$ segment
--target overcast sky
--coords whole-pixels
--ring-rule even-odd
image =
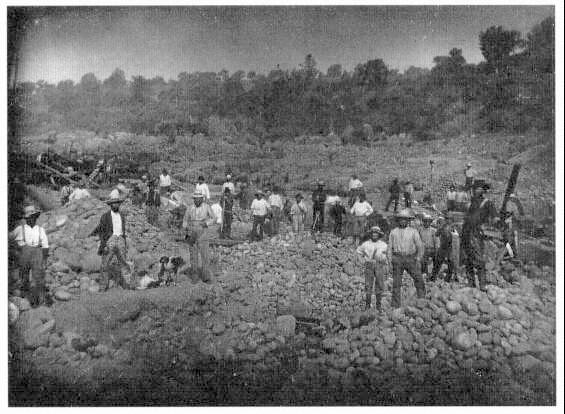
[[[101,79],[108,77],[116,67],[123,69],[128,77],[141,74],[147,77],[162,76],[166,79],[175,78],[181,72],[230,70],[230,74],[239,69],[267,73],[279,63],[283,69],[297,67],[308,53],[313,53],[319,68],[324,71],[333,63],[339,63],[349,71],[357,64],[371,59],[382,58],[389,68],[403,70],[410,66],[431,67],[435,56],[446,55],[451,48],[461,48],[468,62],[476,63],[482,60],[478,38],[480,32],[495,24],[526,33],[544,18],[555,15],[552,6],[499,6],[335,7],[272,7],[98,8],[72,8],[42,9],[26,33],[20,52],[19,80],[58,82],[65,79],[79,80],[84,73],[92,72]]]

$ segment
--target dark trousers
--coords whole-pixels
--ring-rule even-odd
[[[31,306],[39,306],[45,303],[47,292],[45,281],[45,275],[43,263],[43,253],[41,247],[35,247],[25,246],[21,248],[19,264],[20,268],[20,278],[22,286],[22,290],[28,293]]]
[[[464,263],[468,279],[470,285],[476,286],[475,279],[475,270],[479,281],[479,286],[482,287],[486,286],[486,267],[484,257],[484,243],[480,236],[467,236],[462,239],[462,249],[464,253]]]
[[[465,190],[471,190],[474,180],[474,178],[472,177],[467,177],[466,175],[465,182]]]
[[[424,254],[422,258],[421,265],[421,269],[422,273],[424,273],[428,274],[428,268],[430,260],[433,261],[434,258],[436,254],[435,255],[435,250],[431,248],[425,248]]]
[[[314,230],[318,231],[322,231],[324,226],[324,209],[323,207],[315,206],[313,209],[313,216]],[[318,218],[316,219],[316,214],[319,214]]]
[[[454,273],[455,265],[453,262],[450,249],[439,249],[434,258],[434,263],[432,273],[430,280],[435,280],[440,270],[443,263],[447,262],[448,269],[447,274],[445,280],[449,282],[452,278]]]
[[[375,295],[375,304],[377,309],[381,310],[381,303],[382,293],[384,289],[384,280],[385,268],[383,264],[379,264],[375,262],[366,262],[364,270],[365,280],[366,308],[369,308],[371,304],[373,291]]]
[[[343,225],[342,220],[335,220],[334,223],[333,234],[337,236],[343,236]]]
[[[405,203],[405,207],[410,209],[412,201],[411,198],[411,194],[407,192],[405,192],[404,195]]]
[[[254,215],[253,218],[252,237],[261,240],[263,239],[264,225],[266,216],[258,216]]]
[[[125,238],[112,235],[107,242],[106,248],[102,256],[102,265],[99,282],[101,290],[108,290],[110,280],[114,280],[115,284],[125,289],[128,288],[127,284],[122,272],[123,268],[128,266],[125,258],[126,252]]]
[[[223,238],[227,237],[231,237],[231,227],[233,219],[233,216],[231,211],[229,212],[224,212],[223,214],[223,218],[221,230],[221,235]]]
[[[277,206],[272,206],[271,208],[272,212],[272,216],[271,220],[272,224],[272,233],[274,234],[278,234],[280,229],[280,222],[282,218],[282,210]]]
[[[421,268],[418,264],[415,256],[403,256],[394,254],[392,258],[393,278],[392,307],[397,308],[401,306],[401,289],[403,272],[407,271],[412,278],[417,291],[417,297],[422,298],[425,294],[425,284],[421,272]]]
[[[400,194],[391,194],[385,208],[385,211],[389,211],[388,210],[392,202],[394,201],[394,212],[396,212],[398,207]]]

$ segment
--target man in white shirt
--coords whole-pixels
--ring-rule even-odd
[[[466,168],[464,173],[465,177],[465,189],[466,191],[470,191],[472,187],[474,181],[475,171],[472,167],[472,163],[467,163]]]
[[[71,203],[71,202],[85,198],[89,198],[92,196],[86,188],[86,182],[83,180],[81,180],[78,185],[76,189],[70,194],[68,198],[68,202]]]
[[[351,207],[355,202],[356,198],[363,190],[363,183],[359,180],[357,175],[356,174],[352,174],[351,178],[348,185],[349,199],[349,207]]]
[[[205,201],[209,201],[210,199],[210,192],[207,184],[206,184],[203,176],[199,176],[198,178],[198,182],[195,187],[195,193],[199,193],[203,195]]]
[[[275,185],[273,188],[273,193],[269,194],[268,203],[271,207],[273,228],[273,234],[278,234],[280,229],[280,224],[282,217],[282,212],[284,205],[283,200],[279,192],[279,188]]]
[[[350,212],[353,216],[353,228],[352,230],[354,242],[358,244],[365,230],[367,222],[367,218],[373,213],[373,209],[369,202],[365,198],[365,193],[360,193],[358,199],[350,210]]]
[[[364,270],[365,280],[366,304],[365,309],[368,310],[371,306],[373,290],[375,293],[377,311],[381,311],[381,303],[382,293],[384,289],[384,278],[387,268],[387,244],[381,240],[384,233],[378,226],[373,226],[370,230],[370,239],[366,241],[357,248],[357,252],[365,262],[365,266]]]
[[[186,239],[190,246],[191,273],[198,276],[205,282],[210,281],[209,266],[209,242],[212,232],[211,227],[216,223],[217,219],[210,206],[205,202],[203,193],[198,192],[193,193],[193,205],[188,207],[183,220],[182,227],[186,232]],[[201,267],[198,266],[198,261],[199,255],[201,260]]]
[[[167,169],[163,168],[161,174],[159,178],[159,187],[161,196],[166,196],[170,193],[171,185],[172,181]]]
[[[225,188],[229,188],[231,194],[235,194],[235,186],[233,182],[232,183],[232,178],[230,174],[227,174],[226,177],[226,182],[223,184],[222,189],[222,195],[225,191]]]
[[[9,239],[18,244],[19,254],[20,280],[22,286],[22,290],[29,294],[29,299],[32,306],[39,306],[44,304],[47,299],[47,291],[45,283],[45,266],[49,252],[49,244],[44,228],[35,224],[41,212],[32,205],[24,208],[23,219],[26,221],[17,227],[9,234]]]
[[[292,228],[294,233],[297,234],[304,230],[304,220],[307,210],[307,208],[303,201],[303,197],[300,193],[295,196],[296,201],[292,206],[290,210],[290,214],[292,222]]]
[[[270,207],[267,201],[266,201],[262,192],[258,190],[255,194],[256,197],[253,201],[250,208],[252,213],[253,219],[253,226],[251,234],[254,239],[263,240],[263,229],[266,217],[270,210]]]

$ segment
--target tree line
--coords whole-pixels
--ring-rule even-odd
[[[443,136],[480,132],[524,132],[529,130],[552,131],[554,127],[554,19],[550,17],[539,23],[523,38],[519,32],[498,26],[490,27],[479,35],[480,47],[484,60],[478,64],[467,63],[461,49],[453,48],[446,56],[437,56],[431,69],[411,67],[402,73],[389,68],[381,58],[358,64],[352,71],[347,71],[339,64],[332,64],[325,73],[318,69],[314,54],[309,54],[297,68],[288,71],[276,67],[267,74],[239,71],[180,73],[177,78],[166,81],[160,76],[149,78],[134,76],[128,81],[123,70],[116,68],[108,78],[101,80],[91,73],[85,74],[78,83],[66,79],[55,85],[43,81],[18,83],[9,92],[9,127],[20,134],[61,129],[89,129],[103,134],[115,131],[127,131],[140,134],[163,134],[173,137],[177,134],[197,133],[254,137],[263,141],[306,135],[340,134],[352,140],[406,133],[423,140]]]

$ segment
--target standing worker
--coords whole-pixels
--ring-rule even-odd
[[[160,193],[162,196],[166,196],[170,193],[171,187],[171,183],[172,181],[167,169],[163,168],[161,174],[159,178],[159,189]]]
[[[268,202],[264,199],[264,195],[262,191],[258,190],[255,194],[256,197],[253,201],[250,208],[252,213],[253,219],[252,237],[256,240],[262,240],[263,236],[265,220],[270,210]]]
[[[392,202],[394,202],[394,213],[396,213],[398,207],[401,190],[401,186],[400,186],[398,178],[394,178],[392,183],[389,188],[390,197],[386,205],[385,209],[388,213],[388,210]]]
[[[447,193],[446,207],[447,211],[455,211],[456,201],[456,188],[454,184],[450,184]]]
[[[376,302],[376,309],[381,312],[381,303],[382,293],[384,289],[384,277],[386,272],[387,258],[387,245],[382,239],[384,232],[377,226],[373,226],[370,230],[370,239],[366,241],[357,248],[357,252],[365,261],[364,269],[366,301],[365,308],[367,310],[371,308],[372,296],[374,290]]]
[[[334,221],[334,225],[333,234],[337,236],[344,237],[343,228],[343,219],[346,214],[346,209],[342,204],[340,199],[337,199],[333,205],[330,210],[330,215]]]
[[[464,187],[466,191],[470,191],[472,188],[474,181],[475,171],[472,167],[472,163],[467,163],[466,168],[464,172],[465,178],[465,187]]]
[[[397,308],[401,306],[401,290],[403,273],[406,270],[412,278],[417,291],[418,298],[423,298],[425,294],[425,286],[421,271],[421,267],[420,262],[423,255],[423,245],[418,231],[414,228],[409,226],[409,222],[415,218],[407,208],[396,215],[397,223],[397,227],[392,230],[389,236],[389,241],[387,253],[388,261],[392,264],[393,282],[392,307]]]
[[[292,222],[292,228],[294,233],[297,234],[304,230],[304,221],[307,209],[303,201],[303,197],[299,192],[295,197],[295,202],[292,206],[290,210],[290,214]]]
[[[231,239],[231,226],[233,219],[233,206],[234,200],[231,191],[229,187],[225,187],[220,201],[223,213],[220,236],[226,239]]]
[[[486,272],[484,254],[484,235],[482,225],[494,218],[495,221],[499,220],[494,203],[484,196],[485,192],[490,189],[490,185],[483,180],[475,180],[472,185],[473,193],[470,206],[463,223],[461,239],[461,247],[465,255],[465,265],[469,286],[476,287],[475,270],[478,277],[479,287],[482,291],[486,289]]]
[[[351,178],[348,184],[349,200],[349,207],[351,208],[355,202],[357,196],[359,195],[363,188],[363,183],[359,180],[357,175],[356,174],[352,174]]]
[[[111,279],[124,288],[127,288],[126,283],[122,276],[122,267],[129,267],[125,259],[127,252],[126,229],[126,219],[120,211],[120,206],[124,199],[114,192],[106,202],[110,206],[110,210],[103,214],[98,225],[89,236],[99,235],[100,243],[98,250],[98,255],[102,256],[101,278],[100,283],[101,290],[105,291],[109,289],[109,283]]]
[[[273,225],[272,226],[273,234],[278,234],[280,230],[280,223],[282,219],[282,211],[284,206],[282,196],[281,198],[280,191],[278,185],[274,185],[272,194],[269,195],[268,202],[271,208],[272,216],[272,221]]]
[[[205,182],[204,178],[201,174],[198,178],[198,181],[195,187],[195,193],[201,193],[203,196],[205,201],[208,202],[210,199],[210,192],[208,186]]]
[[[444,262],[447,262],[447,273],[445,279],[446,282],[450,282],[454,276],[454,273],[456,268],[456,264],[453,260],[452,254],[453,236],[450,226],[444,218],[440,217],[437,222],[437,226],[438,228],[437,233],[439,241],[439,245],[435,256],[432,273],[429,279],[431,281],[435,281]]]
[[[238,199],[239,203],[239,208],[245,211],[249,208],[249,197],[250,199],[249,190],[247,185],[244,181],[244,183],[241,183],[239,193],[234,197]]]
[[[199,276],[202,281],[206,282],[210,280],[209,265],[209,242],[211,231],[208,229],[216,223],[216,218],[210,206],[206,203],[204,194],[200,192],[196,192],[192,194],[193,200],[193,205],[188,207],[183,218],[182,228],[186,231],[186,239],[190,246],[191,274]],[[201,265],[199,268],[199,255]]]
[[[49,243],[44,228],[36,224],[38,218],[41,212],[32,205],[24,207],[23,214],[23,219],[25,222],[16,227],[9,235],[9,239],[17,243],[19,255],[20,281],[22,286],[22,290],[28,294],[30,303],[33,307],[40,306],[46,303],[47,297],[47,290],[45,282],[45,268],[49,252]]]
[[[312,197],[313,205],[313,230],[318,232],[323,231],[324,223],[324,213],[325,203],[327,196],[324,186],[325,185],[323,181],[317,181],[317,189],[313,191]]]
[[[359,244],[360,241],[364,234],[368,217],[373,213],[373,209],[370,203],[366,201],[365,194],[361,193],[357,198],[357,200],[354,204],[350,211],[353,216],[353,227],[352,231],[354,243]]]
[[[229,188],[232,195],[235,194],[235,186],[232,180],[232,176],[229,174],[226,175],[226,180],[222,186],[222,193],[224,193],[225,188]]]
[[[434,259],[439,246],[439,241],[436,235],[436,229],[430,225],[434,219],[429,215],[425,213],[422,219],[423,226],[419,230],[420,237],[422,241],[424,249],[424,252],[421,263],[421,267],[422,273],[428,275],[429,273],[428,269],[429,261]]]
[[[403,192],[405,203],[405,208],[411,208],[414,190],[413,184],[409,181],[405,181],[403,188]]]
[[[145,201],[145,210],[148,223],[154,226],[158,226],[159,214],[159,208],[161,205],[161,199],[160,190],[157,190],[155,181],[149,181],[149,186],[147,195]]]

